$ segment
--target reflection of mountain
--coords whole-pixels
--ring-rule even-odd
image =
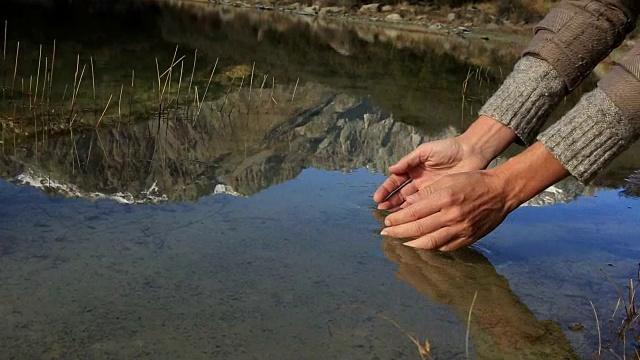
[[[46,179],[41,182],[47,190],[69,196],[102,197],[106,194],[121,201],[160,201],[164,196],[171,200],[194,200],[201,196],[222,192],[243,195],[251,195],[268,187],[294,178],[306,167],[344,171],[360,168],[383,172],[388,166],[423,142],[455,134],[457,129],[449,128],[439,133],[426,135],[419,129],[394,120],[393,115],[384,113],[367,99],[356,99],[316,84],[308,83],[297,88],[295,101],[291,102],[292,86],[277,86],[272,94],[278,105],[267,96],[256,92],[250,102],[246,91],[205,104],[198,120],[189,117],[193,110],[166,113],[160,118],[118,129],[100,129],[38,141],[4,159],[4,176],[14,178],[19,175]],[[581,195],[593,192],[593,188],[586,188],[573,179],[567,179],[544,192],[525,205],[543,205],[571,201]]]
[[[143,123],[117,129],[92,131],[49,139],[32,144],[24,151],[17,151],[15,156],[5,158],[5,176],[13,177],[27,169],[31,169],[37,174],[48,175],[62,183],[71,183],[86,192],[142,194],[154,184],[171,200],[192,200],[203,195],[213,193],[216,185],[224,183],[242,195],[250,195],[267,187],[293,178],[304,168],[311,166],[329,170],[347,170],[364,167],[381,171],[420,143],[431,138],[424,135],[417,129],[394,120],[392,115],[385,114],[365,99],[361,100],[338,94],[319,85],[308,84],[298,88],[294,105],[284,100],[292,90],[289,86],[278,87],[273,96],[283,104],[268,103],[267,96],[260,98],[255,94],[250,106],[246,93],[205,104],[197,121],[183,118],[176,119],[171,114]],[[231,114],[215,110],[221,108],[224,101],[235,106]],[[455,130],[450,129],[437,136],[451,135]]]

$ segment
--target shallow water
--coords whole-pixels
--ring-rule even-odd
[[[515,59],[514,45],[425,35],[257,13],[205,7],[132,6],[124,2],[48,6],[45,2],[3,2],[0,7],[9,20],[9,49],[20,41],[37,64],[36,44],[57,41],[55,97],[61,99],[65,80],[72,84],[77,52],[96,61],[97,101],[88,82],[80,90],[79,128],[19,134],[16,145],[4,135],[0,197],[0,349],[3,358],[399,359],[420,357],[411,335],[428,342],[435,357],[443,359],[465,358],[468,313],[474,297],[469,346],[471,357],[479,359],[593,357],[599,349],[596,322],[590,300],[599,316],[604,346],[623,353],[614,333],[621,319],[608,322],[630,278],[636,279],[640,254],[636,170],[640,168],[637,147],[624,154],[593,186],[585,187],[572,180],[564,181],[511,214],[502,226],[471,249],[445,254],[414,250],[378,234],[382,223],[370,196],[384,178],[384,169],[419,143],[459,132]],[[168,67],[176,44],[187,57],[198,47],[201,67],[196,69],[195,81],[203,90],[216,56],[226,77],[217,78],[198,117],[184,103],[157,116],[155,58]],[[23,104],[26,93],[2,101],[3,130],[8,120],[64,122],[73,111],[62,102],[31,116]],[[107,127],[92,128],[109,98],[129,77],[134,68],[140,85],[132,99],[134,111],[118,115],[114,102],[105,117],[111,121]],[[279,79],[260,98],[258,86],[240,88],[239,79],[254,63],[259,72]],[[20,63],[21,78],[35,74],[37,66]],[[63,16],[63,26],[45,21],[54,15]],[[51,117],[51,109],[68,113],[61,118]],[[585,325],[582,331],[568,330],[574,322]],[[11,119],[16,102],[21,118]],[[464,96],[460,87],[470,78]]]

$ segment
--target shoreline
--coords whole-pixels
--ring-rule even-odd
[[[376,3],[364,5],[358,9],[334,6],[322,6],[318,5],[304,6],[297,3],[270,5],[269,0],[263,1],[213,0],[165,0],[166,3],[201,4],[262,12],[272,12],[313,19],[368,26],[382,27],[400,31],[447,36],[455,36],[471,39],[479,39],[487,41],[512,42],[522,43],[531,37],[534,25],[522,23],[515,25],[506,20],[500,20],[486,11],[471,5],[465,7],[434,9],[430,7],[411,5],[382,6]]]

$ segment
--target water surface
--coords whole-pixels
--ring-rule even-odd
[[[640,255],[637,189],[632,175],[640,166],[636,148],[624,154],[589,188],[569,178],[514,212],[498,229],[471,249],[445,254],[409,249],[397,240],[379,236],[382,215],[374,210],[371,194],[382,181],[387,167],[420,143],[459,133],[516,60],[519,45],[477,41],[264,13],[192,5],[179,7],[123,2],[8,2],[0,5],[8,20],[8,49],[22,48],[16,80],[38,80],[38,58],[45,94],[12,85],[14,54],[6,59],[2,107],[3,141],[0,189],[0,353],[9,358],[395,359],[420,357],[412,336],[422,343],[428,338],[434,356],[444,359],[465,358],[468,313],[475,294],[468,347],[472,358],[591,358],[599,350],[596,323],[590,300],[598,313],[605,346],[623,354],[615,335],[620,319],[608,322],[630,278],[637,279],[637,260]],[[43,70],[39,47],[52,56],[56,39],[54,75]],[[69,93],[83,65],[86,72],[73,107]],[[182,56],[171,75],[158,81],[155,58],[161,73]],[[214,80],[203,97],[215,59],[219,59]],[[192,87],[187,87],[196,48],[198,52]],[[574,322],[585,325],[582,331],[569,330]],[[178,65],[183,69],[183,82],[178,82]],[[558,112],[572,106],[571,97]]]

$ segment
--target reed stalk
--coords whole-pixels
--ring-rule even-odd
[[[7,41],[8,25],[8,20],[5,20],[4,27],[4,32],[3,51],[3,62],[6,58]]]
[[[6,59],[7,37],[8,27],[8,22],[6,19],[4,25],[4,31],[3,52],[2,68],[3,74],[3,83],[2,87],[3,93],[3,99],[4,101],[6,90],[6,69],[5,65]]]
[[[199,105],[198,108],[196,115],[196,119],[199,117],[201,110],[203,102],[204,103],[209,87],[218,64],[219,58],[217,58],[213,68],[211,74],[204,92],[202,100]]]
[[[295,85],[292,96],[291,101],[292,103],[294,100],[294,99],[298,85],[299,81],[299,78],[298,78]]]
[[[106,112],[110,104],[113,94],[111,94],[105,107],[95,127],[96,128],[98,127]]]
[[[72,104],[74,103],[75,99],[75,91],[77,83],[78,74],[79,70],[79,53],[77,56],[76,69],[74,75],[74,82],[72,90]]]
[[[221,106],[219,110],[219,112],[223,112],[221,111],[223,110],[227,100],[232,88],[233,84],[235,80],[235,75],[232,79],[228,89],[225,95],[225,97]]]
[[[129,93],[129,104],[128,119],[128,123],[131,123],[132,102],[132,101],[134,89],[135,71],[136,70],[132,70],[131,85],[131,87]]]
[[[184,62],[181,61],[181,65],[179,79],[178,87],[176,96],[175,101],[176,101],[175,112],[175,116],[177,122],[178,117],[179,99],[181,88],[182,78],[183,74]]]
[[[123,85],[121,85],[119,96],[118,105],[118,113],[119,123],[121,120],[121,106],[123,90]],[[118,125],[119,127],[119,124]]]
[[[38,93],[39,80],[41,64],[42,50],[42,44],[40,44],[39,49],[39,57],[37,71],[37,75],[35,88],[35,92],[33,102],[34,106],[35,105],[37,101]]]
[[[197,49],[195,49],[194,54],[194,59],[191,76],[190,78],[188,90],[187,97],[188,98],[190,94],[193,80],[195,72],[196,63],[197,59]]]
[[[56,41],[54,38],[53,44],[52,57],[51,66],[51,70],[49,76],[49,94],[47,102],[49,106],[52,93],[52,89],[53,77],[55,61],[56,49]]]
[[[41,106],[44,102],[45,95],[47,83],[47,75],[49,70],[48,67],[48,57],[45,57],[45,68],[44,79],[42,89],[41,102],[40,100]]]
[[[91,75],[92,79],[93,100],[93,105],[94,119],[97,114],[96,112],[97,110],[96,95],[95,84],[95,80],[94,65],[92,56],[90,56]]]
[[[472,312],[477,296],[478,292],[476,290],[471,304],[470,307],[468,315],[466,332],[465,341],[465,350],[466,358],[468,359],[470,358],[469,353],[469,338],[470,332],[471,318]]]
[[[249,106],[250,108],[251,98],[252,89],[254,74],[255,66],[255,62],[254,60],[252,67],[250,82],[249,96],[248,97]]]
[[[14,88],[17,72],[18,62],[19,56],[20,42],[18,41],[17,43],[14,70],[13,76],[12,83],[11,97],[13,98],[14,94]]]
[[[29,82],[29,97],[28,101],[29,105],[29,111],[31,111],[32,107],[32,75],[30,75]]]
[[[77,95],[83,78],[83,74],[84,74],[86,68],[86,64],[84,64],[76,87],[73,92],[72,104],[71,105],[70,114],[72,114],[74,113],[76,98],[77,100]]]
[[[268,74],[266,74],[263,76],[263,80],[260,88],[259,95],[260,100],[262,97],[262,92],[265,84],[268,77]]]

